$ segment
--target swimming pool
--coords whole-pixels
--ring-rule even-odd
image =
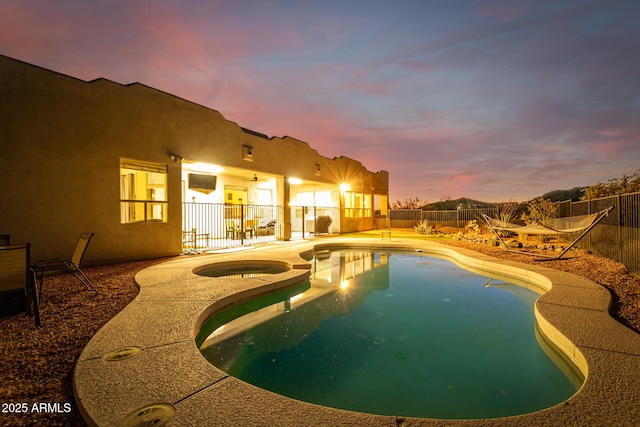
[[[312,261],[311,289],[230,322],[217,329],[201,346],[201,351],[210,362],[232,375],[250,383],[286,396],[327,406],[376,414],[437,418],[488,418],[522,414],[552,406],[567,399],[576,392],[582,381],[579,372],[555,352],[537,332],[532,307],[539,294],[519,286],[471,273],[444,259],[404,253],[360,251],[320,252]]]

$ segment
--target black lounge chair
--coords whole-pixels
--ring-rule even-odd
[[[33,312],[36,326],[40,326],[40,316],[38,296],[35,287],[35,283],[34,272],[30,266],[30,243],[25,244],[0,246],[0,300],[2,303],[1,311],[4,313],[12,314],[18,311],[26,311],[31,315],[31,306],[33,306]]]

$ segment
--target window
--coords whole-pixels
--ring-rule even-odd
[[[294,204],[297,206],[314,206],[313,196],[313,192],[297,192],[296,195]]]
[[[121,224],[157,222],[167,222],[167,166],[165,165],[133,160],[120,159],[120,180]]]
[[[349,191],[345,191],[344,194],[345,217],[354,217],[353,194],[353,192]]]
[[[330,207],[332,206],[331,195],[331,191],[319,191],[315,192],[315,206],[326,207]]]
[[[371,203],[372,199],[372,195],[368,194],[364,194],[363,197],[363,216],[366,217],[371,217],[372,215],[372,208]]]
[[[354,192],[350,191],[344,191],[345,209],[345,217],[354,217],[358,218],[371,216],[371,195],[367,194]]]
[[[382,216],[386,217],[387,215],[388,203],[388,196],[386,195],[375,195],[374,198],[374,208],[376,216]]]

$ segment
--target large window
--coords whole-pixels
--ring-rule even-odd
[[[167,222],[167,169],[166,165],[126,159],[121,159],[120,170],[121,224],[135,223],[162,222]]]
[[[367,194],[349,191],[344,191],[345,209],[345,217],[354,217],[358,218],[365,217],[371,217],[371,195]]]

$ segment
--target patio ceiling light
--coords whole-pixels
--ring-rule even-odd
[[[288,182],[293,185],[297,185],[302,184],[302,180],[298,178],[296,178],[292,177],[288,179]]]
[[[187,169],[199,172],[219,173],[225,170],[220,166],[212,164],[204,163],[197,162],[197,163],[185,163],[185,169]]]

